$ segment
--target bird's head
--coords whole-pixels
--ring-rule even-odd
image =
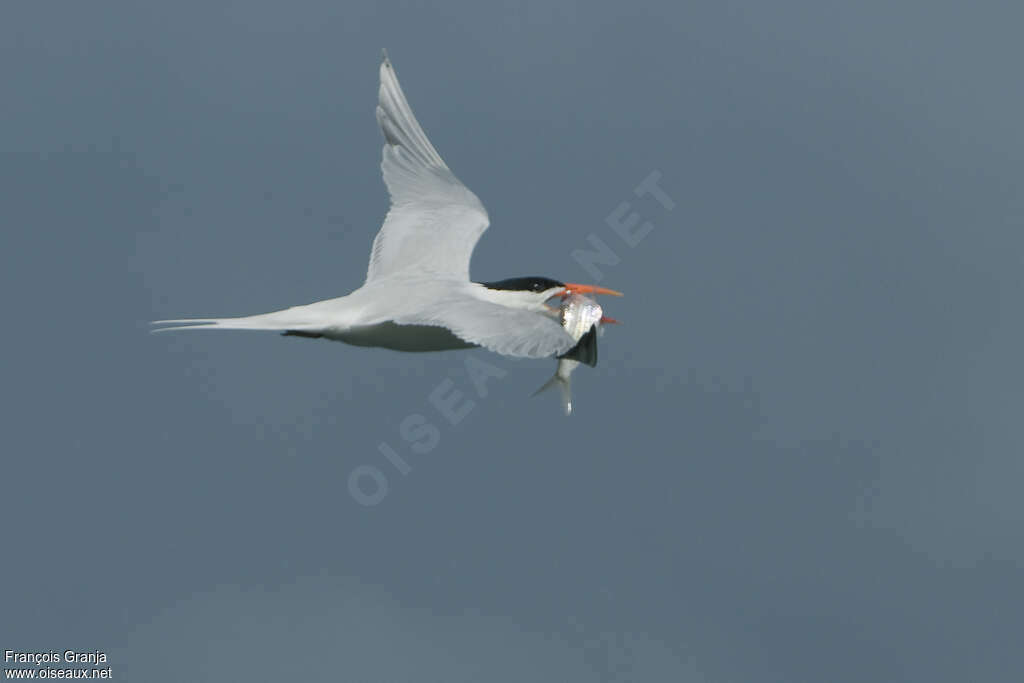
[[[505,305],[513,305],[532,310],[544,310],[548,308],[546,302],[555,297],[566,297],[573,293],[586,294],[604,294],[616,296],[624,296],[621,292],[594,285],[561,282],[550,278],[535,276],[529,276],[482,283],[479,283],[499,297]],[[602,322],[614,323],[619,322],[611,318],[603,317]]]

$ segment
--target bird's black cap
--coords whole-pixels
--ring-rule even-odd
[[[541,292],[558,287],[564,287],[565,284],[554,279],[543,277],[532,276],[528,277],[511,278],[492,282],[479,283],[488,288],[497,290]]]

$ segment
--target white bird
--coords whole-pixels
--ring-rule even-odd
[[[563,282],[543,277],[523,277],[483,283],[469,280],[469,263],[473,249],[490,220],[480,200],[455,177],[426,136],[406,100],[386,52],[380,67],[380,89],[376,115],[384,137],[382,171],[392,205],[373,243],[365,284],[346,296],[247,317],[164,320],[153,323],[174,325],[156,330],[209,329],[276,330],[292,336],[329,339],[359,346],[380,347],[403,351],[432,351],[480,346],[507,356],[538,358],[569,354],[577,342],[558,322],[559,309],[546,303],[549,299],[574,293],[622,294],[602,287]]]

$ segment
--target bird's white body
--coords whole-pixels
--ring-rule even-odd
[[[391,199],[391,208],[373,243],[365,284],[345,296],[248,317],[165,320],[158,323],[173,325],[157,331],[176,329],[221,329],[276,330],[289,335],[331,339],[354,345],[381,347],[403,351],[431,351],[481,346],[501,354],[523,357],[549,357],[567,352],[576,342],[557,321],[558,310],[545,302],[577,286],[583,291],[612,291],[581,285],[568,285],[544,278],[529,278],[530,289],[499,288],[469,281],[469,262],[475,245],[490,221],[480,200],[456,178],[424,134],[404,95],[386,54],[381,65],[377,116],[385,141],[381,168]]]
[[[392,276],[369,282],[346,296],[247,317],[169,320],[159,322],[188,325],[162,329],[217,329],[276,330],[299,336],[320,337],[360,346],[373,346],[405,351],[434,351],[482,346],[507,355],[529,357],[546,357],[567,351],[575,341],[559,327],[555,312],[532,294],[489,289],[478,283],[426,277],[416,274]],[[551,330],[565,334],[563,339]],[[560,293],[554,290],[547,298]]]

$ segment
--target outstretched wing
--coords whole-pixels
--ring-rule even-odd
[[[402,91],[391,63],[385,53],[380,68],[379,104],[375,112],[385,139],[382,163],[383,177],[391,198],[391,207],[373,244],[367,276],[367,283],[399,272],[417,270],[443,277],[469,281],[469,260],[476,243],[489,223],[486,211],[478,198],[455,177],[428,139],[416,119]]]

